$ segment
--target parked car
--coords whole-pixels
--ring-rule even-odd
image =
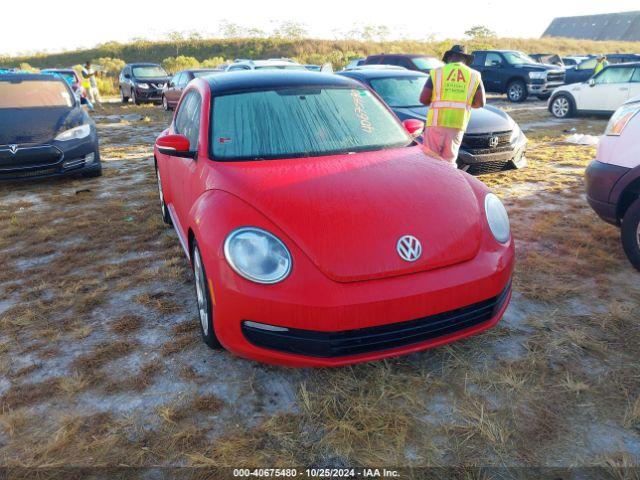
[[[119,76],[119,90],[122,103],[127,103],[130,98],[133,104],[138,104],[144,102],[161,102],[163,90],[170,79],[169,75],[160,65],[151,63],[133,63],[125,65]]]
[[[533,59],[519,51],[497,50],[481,50],[473,52],[474,58],[471,66],[480,72],[486,91],[495,93],[506,94],[510,102],[524,102],[529,95],[535,95],[542,99],[547,99],[553,90],[564,83],[565,74],[564,69],[555,66],[536,63]]]
[[[562,57],[562,60],[566,68],[570,68],[575,67],[581,63],[582,62],[591,58],[593,57],[591,56],[572,55],[570,56],[566,56]]]
[[[43,74],[22,74],[12,73],[0,75],[0,180],[19,179],[79,174],[89,177],[99,176],[102,172],[95,123],[85,111],[67,83],[58,76]]]
[[[364,64],[365,58],[357,58],[350,60],[347,64],[344,69],[345,70],[354,69],[352,68],[358,67]]]
[[[482,182],[427,155],[404,128],[414,130],[415,119],[402,124],[376,95],[353,79],[319,72],[236,72],[194,80],[187,86],[169,128],[156,140],[155,153],[162,219],[173,224],[194,270],[201,334],[209,347],[222,346],[239,355],[266,362],[297,366],[333,366],[380,359],[414,352],[469,336],[494,326],[502,316],[510,298],[514,251],[507,213],[499,199]]]
[[[556,118],[566,118],[580,114],[603,114],[610,115],[630,98],[640,95],[640,63],[622,64],[607,66],[595,76],[585,82],[562,86],[555,90],[547,105],[549,110]]]
[[[83,90],[81,80],[77,72],[71,68],[67,69],[60,69],[52,68],[50,69],[45,69],[41,70],[41,74],[53,74],[58,75],[64,79],[71,87],[74,92],[77,96],[82,97]]]
[[[162,105],[165,110],[169,110],[175,108],[181,96],[184,89],[189,82],[195,78],[218,74],[223,72],[223,70],[215,69],[189,69],[177,72],[165,86],[162,93]]]
[[[598,56],[592,56],[580,62],[575,68],[567,69],[566,72],[566,84],[570,84],[584,82],[590,79],[594,75]],[[640,55],[632,54],[611,54],[606,56],[609,65],[616,65],[621,63],[640,62]]]
[[[380,54],[378,55],[371,55],[367,57],[363,63],[363,65],[393,65],[403,67],[410,70],[414,70],[428,73],[433,69],[445,65],[442,61],[432,56],[416,54]]]
[[[598,146],[596,158],[588,167],[586,173],[586,188],[588,202],[595,212],[604,220],[621,228],[622,246],[629,260],[636,269],[640,270],[640,145],[637,140],[640,136],[640,96],[630,100],[618,109],[612,117]]]
[[[231,72],[231,71],[254,70],[297,70],[302,71],[306,70],[305,66],[288,59],[278,59],[256,60],[247,60],[239,59],[226,67],[226,71]]]
[[[464,136],[457,161],[458,167],[472,174],[478,174],[513,168],[523,168],[526,164],[526,153],[527,139],[517,124],[508,114],[488,104],[485,108],[472,110],[469,124]],[[344,76],[355,79],[372,89],[382,98],[398,117],[402,121],[415,118],[424,124],[429,109],[419,102],[420,94],[429,75],[423,73],[404,69],[375,69],[375,65],[367,69],[362,68],[338,73]]]
[[[311,71],[320,72],[322,68],[322,66],[321,65],[309,64],[305,64],[304,66],[307,70]]]

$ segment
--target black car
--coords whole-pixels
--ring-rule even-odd
[[[362,64],[363,65],[391,65],[403,67],[409,70],[422,71],[420,72],[428,73],[431,69],[439,67],[443,65],[443,62],[436,58],[431,56],[418,54],[380,54],[376,55],[371,55],[366,58]]]
[[[66,81],[57,76],[37,74],[0,74],[0,180],[79,174],[91,177],[99,176],[102,172],[95,124],[83,108]]]
[[[170,76],[160,65],[152,63],[134,63],[125,65],[119,76],[119,89],[122,103],[126,103],[131,99],[132,103],[137,104],[144,102],[149,102],[160,103],[162,100],[162,92],[166,85],[170,80]]]
[[[522,102],[530,95],[535,95],[544,100],[548,99],[553,89],[565,83],[565,72],[563,68],[551,65],[540,64],[522,52],[502,50],[483,50],[473,52],[474,58],[471,66],[480,72],[486,91],[495,93],[506,94],[509,100],[513,102]]]
[[[479,174],[514,168],[523,168],[526,164],[526,154],[527,139],[513,119],[503,111],[489,105],[483,108],[472,110],[470,121],[462,142],[457,161],[458,167],[472,174]],[[344,71],[338,74],[358,80],[376,92],[402,121],[410,119],[426,120],[428,108],[419,103],[420,94],[429,75],[419,72],[403,70],[373,69]]]

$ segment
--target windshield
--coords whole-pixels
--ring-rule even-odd
[[[435,58],[425,57],[415,57],[411,59],[418,69],[423,70],[429,70],[443,66],[444,64],[443,62]]]
[[[74,104],[70,93],[66,85],[62,80],[56,81],[25,81],[13,82],[0,80],[0,109],[19,108],[65,107],[71,108]]]
[[[270,69],[291,70],[306,70],[304,66],[300,65],[266,65],[262,66],[256,66],[255,68],[256,70],[263,69]]]
[[[407,146],[413,143],[405,130],[379,100],[369,91],[363,88],[302,87],[233,94],[216,97],[213,103],[211,142],[213,157],[217,160],[252,160],[305,157],[375,150]]]
[[[527,55],[521,52],[504,52],[503,54],[509,64],[514,65],[537,63],[537,62]]]
[[[133,67],[133,76],[140,79],[147,78],[151,78],[164,77],[169,76],[164,69],[158,66],[146,66],[142,67]]]
[[[372,79],[370,82],[372,87],[383,99],[391,108],[397,108],[422,107],[419,101],[420,94],[429,76],[420,76],[416,77],[403,77]]]

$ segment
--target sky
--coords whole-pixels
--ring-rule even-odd
[[[195,31],[206,37],[215,36],[221,22],[225,21],[269,31],[281,21],[302,22],[314,38],[336,38],[335,30],[349,31],[355,25],[386,25],[391,31],[390,38],[462,38],[465,30],[475,25],[486,25],[500,36],[535,38],[540,36],[554,17],[639,10],[638,0],[540,0],[532,3],[519,0],[455,1],[420,0],[416,1],[326,0],[312,2],[297,0],[242,0],[238,1],[166,0],[127,1],[119,0],[70,2],[23,0],[8,0],[2,4],[3,25],[0,29],[0,55],[15,55],[40,51],[52,52],[90,47],[109,41],[125,42],[136,37],[159,39],[172,31]]]

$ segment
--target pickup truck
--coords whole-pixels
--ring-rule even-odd
[[[553,65],[540,64],[522,52],[502,50],[480,50],[473,52],[474,58],[471,67],[480,72],[486,91],[495,93],[506,94],[510,102],[523,102],[530,95],[535,95],[542,100],[548,99],[555,88],[565,83],[565,74],[564,69]]]

